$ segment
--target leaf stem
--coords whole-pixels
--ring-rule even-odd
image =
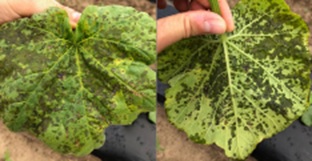
[[[221,15],[221,13],[219,5],[218,0],[208,0],[211,7],[211,10],[216,13],[220,15]]]

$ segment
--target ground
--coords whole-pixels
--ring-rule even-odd
[[[24,133],[15,133],[8,130],[5,126],[5,125],[0,122],[0,161],[8,161],[3,159],[5,155],[9,155],[11,159],[11,161],[100,161],[100,160],[90,155],[90,156],[83,157],[79,158],[70,156],[65,156],[53,151],[44,144],[36,139],[36,138],[28,134]]]
[[[197,144],[188,139],[185,133],[176,129],[174,126],[167,121],[167,117],[165,113],[164,108],[159,105],[157,109],[157,139],[159,145],[157,151],[157,161],[228,161],[230,160],[226,157],[221,149],[214,145],[210,146]],[[256,161],[254,158],[250,157],[245,161]]]
[[[165,113],[164,108],[159,105],[157,109],[157,138],[159,146],[157,153],[157,161],[219,161],[229,161],[229,159],[224,155],[223,151],[214,145],[210,146],[196,144],[189,140],[184,132],[178,130],[172,125],[168,121]],[[312,31],[312,0],[286,0],[292,10],[293,11],[301,15],[309,27],[310,31]],[[310,51],[312,55],[312,39],[310,35],[309,41]],[[232,7],[238,0],[228,0]],[[257,159],[250,157],[245,161],[254,161]]]

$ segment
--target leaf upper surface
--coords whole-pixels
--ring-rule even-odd
[[[0,115],[8,127],[15,131],[27,130],[33,133],[55,150],[65,153],[72,153],[79,156],[88,154],[94,149],[102,145],[104,141],[103,129],[112,124],[130,124],[142,112],[154,111],[156,106],[155,97],[155,72],[150,69],[148,65],[155,61],[156,26],[154,20],[146,14],[138,12],[131,7],[111,6],[103,7],[89,6],[84,10],[75,32],[70,27],[66,11],[55,8],[50,9],[46,12],[5,24],[0,26]]]
[[[308,42],[309,31],[306,24],[298,15],[291,13],[289,8],[283,0],[241,0],[232,11],[235,21],[236,28],[234,32],[221,35],[210,35],[195,37],[183,40],[170,47],[158,56],[158,75],[161,80],[169,83],[171,87],[166,92],[166,100],[165,105],[169,119],[176,127],[185,131],[190,138],[196,142],[207,144],[215,143],[224,149],[227,156],[238,159],[244,159],[250,154],[259,142],[283,130],[302,114],[308,108],[308,100],[310,79]]]

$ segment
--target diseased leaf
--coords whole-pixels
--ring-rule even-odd
[[[46,12],[5,24],[0,26],[0,115],[4,122],[11,130],[18,131],[26,130],[36,135],[53,149],[65,153],[71,153],[79,156],[88,154],[94,149],[102,145],[104,141],[103,129],[112,124],[130,124],[142,112],[154,111],[156,106],[155,95],[155,72],[150,69],[148,65],[155,61],[156,28],[155,21],[145,13],[141,13],[129,7],[113,6],[102,7],[90,6],[85,9],[75,31],[71,29],[66,12],[55,7]]]
[[[166,92],[166,100],[165,105],[169,119],[177,128],[184,130],[193,141],[205,144],[216,144],[224,149],[227,156],[237,159],[244,159],[250,154],[259,142],[283,130],[302,114],[308,108],[308,100],[310,79],[308,42],[309,30],[303,20],[297,15],[291,12],[284,0],[241,0],[233,10],[236,28],[234,32],[221,35],[210,35],[195,37],[183,40],[170,47],[158,56],[158,75],[161,80],[169,83],[171,87]]]

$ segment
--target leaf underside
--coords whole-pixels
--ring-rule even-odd
[[[155,21],[145,13],[141,13],[130,7],[112,6],[103,7],[89,6],[84,11],[77,26],[76,30],[72,31],[66,12],[60,9],[52,8],[46,12],[5,24],[0,26],[0,115],[6,125],[13,131],[29,131],[37,136],[55,150],[80,156],[88,154],[94,149],[102,145],[104,141],[103,129],[110,125],[117,124],[130,124],[142,112],[154,111],[156,106],[155,97],[155,83],[156,77],[155,72],[150,69],[148,65],[155,61],[156,28]]]
[[[184,130],[193,141],[205,144],[210,144],[214,143],[224,149],[227,156],[236,159],[244,159],[250,154],[259,142],[283,130],[302,114],[308,107],[309,86],[310,81],[308,41],[309,31],[303,20],[297,15],[291,12],[284,0],[241,0],[232,11],[235,21],[236,28],[234,32],[221,35],[210,35],[195,37],[183,40],[170,47],[158,56],[158,77],[164,82],[169,83],[171,87],[166,91],[166,98],[165,106],[170,121],[178,128]]]

